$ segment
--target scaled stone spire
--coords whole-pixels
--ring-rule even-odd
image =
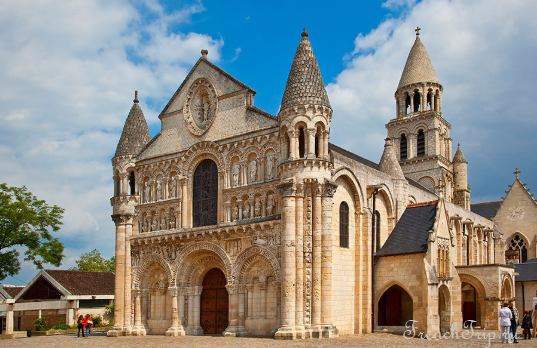
[[[138,155],[142,149],[151,139],[147,123],[142,110],[139,105],[138,94],[136,90],[135,95],[134,103],[130,111],[126,121],[116,150],[115,157],[127,155]]]
[[[393,144],[393,140],[390,138],[385,138],[385,145],[383,154],[379,163],[379,170],[389,175],[395,179],[405,179],[405,177],[398,160],[395,151]]]
[[[398,87],[399,88],[415,83],[424,82],[431,82],[441,84],[437,76],[434,68],[427,51],[426,50],[420,39],[418,30],[416,37],[415,42],[409,53],[401,78]]]
[[[291,67],[281,105],[281,110],[292,106],[309,104],[322,105],[330,108],[330,105],[327,94],[316,58],[313,52],[311,44],[308,38],[308,34],[304,28],[304,32],[301,34],[302,38],[298,47]]]
[[[453,158],[453,163],[468,163],[465,158],[460,148],[460,144],[458,144],[458,147],[456,152]]]

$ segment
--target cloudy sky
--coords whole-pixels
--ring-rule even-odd
[[[63,229],[57,234],[66,247],[63,268],[71,267],[80,254],[96,248],[107,258],[114,254],[114,228],[109,200],[113,193],[111,161],[125,120],[131,106],[135,90],[139,90],[141,103],[153,137],[161,129],[157,116],[199,57],[201,49],[208,48],[210,60],[257,91],[255,105],[270,113],[277,114],[291,64],[302,29],[306,27],[320,66],[334,112],[331,141],[373,161],[380,159],[386,134],[384,125],[395,116],[394,94],[409,51],[415,38],[414,27],[421,26],[421,37],[443,86],[443,115],[451,124],[454,147],[459,142],[469,165],[469,178],[473,202],[499,200],[514,179],[513,170],[519,166],[522,178],[530,187],[537,185],[536,129],[537,29],[537,2],[529,0],[432,0],[428,1],[394,0],[373,2],[315,1],[289,3],[215,0],[186,2],[150,0],[91,0],[77,1],[10,0],[0,2],[0,180],[11,186],[25,185],[39,198],[66,208]],[[31,265],[24,264],[23,272],[4,282],[21,286],[37,273]]]

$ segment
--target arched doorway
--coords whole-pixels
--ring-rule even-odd
[[[206,159],[199,164],[194,173],[193,184],[193,227],[216,225],[217,223],[218,195],[218,172],[216,163],[210,159]]]
[[[469,320],[475,321],[473,322],[474,327],[477,323],[478,314],[477,301],[477,292],[474,286],[468,283],[462,282],[461,291],[462,312],[463,316],[463,325]]]
[[[439,305],[438,303],[439,322],[440,332],[442,333],[449,332],[451,328],[451,301],[450,297],[449,290],[445,285],[439,286]]]
[[[413,301],[409,294],[401,287],[397,285],[393,285],[381,297],[378,304],[378,326],[404,326],[407,321],[413,319]]]
[[[200,300],[200,321],[204,334],[220,334],[228,327],[229,297],[226,287],[226,279],[224,274],[219,268],[213,268],[207,272],[203,280],[203,288]]]

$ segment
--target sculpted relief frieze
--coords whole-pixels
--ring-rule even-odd
[[[214,119],[217,111],[217,105],[218,101],[217,97],[216,90],[210,81],[201,77],[193,83],[189,90],[186,102],[183,107],[183,115],[188,128],[191,133],[198,136],[202,135],[208,130]]]

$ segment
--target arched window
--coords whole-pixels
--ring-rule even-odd
[[[425,138],[424,131],[420,129],[418,132],[417,139],[417,155],[418,157],[422,157],[425,156]]]
[[[527,244],[524,238],[523,238],[517,233],[511,240],[508,245],[508,249],[506,255],[507,263],[522,263],[527,261],[528,257]]]
[[[319,150],[320,132],[320,130],[316,132],[315,137],[315,152],[316,158],[318,158],[320,157]]]
[[[431,91],[427,93],[427,111],[432,110],[432,106],[433,96],[432,91]]]
[[[195,171],[193,181],[193,227],[214,225],[217,224],[218,189],[218,174],[217,167],[214,161],[207,159],[199,164]]]
[[[134,172],[130,172],[129,175],[129,179],[130,195],[134,195],[136,194],[135,189],[136,188],[135,181],[135,174]]]
[[[304,158],[305,156],[305,135],[304,128],[302,127],[300,128],[299,129],[299,133],[298,137],[299,143],[299,158]]]
[[[349,208],[346,202],[342,202],[340,205],[339,214],[340,212],[339,220],[340,218],[340,247],[348,248],[349,246]]]
[[[421,99],[420,95],[421,94],[417,91],[414,92],[413,100],[414,108],[413,112],[417,112],[421,111],[420,104]]]
[[[381,218],[380,214],[378,210],[376,210],[375,213],[374,229],[375,233],[374,240],[375,245],[374,249],[376,253],[380,248],[381,244]]]
[[[400,146],[400,160],[405,160],[408,158],[407,153],[407,139],[405,134],[403,134],[401,135]]]
[[[408,114],[412,112],[412,110],[410,110],[411,101],[410,97],[407,92],[406,94],[405,103],[405,114]]]
[[[116,173],[114,177],[114,196],[119,196],[121,193],[121,179],[119,175],[119,171],[116,171]]]

